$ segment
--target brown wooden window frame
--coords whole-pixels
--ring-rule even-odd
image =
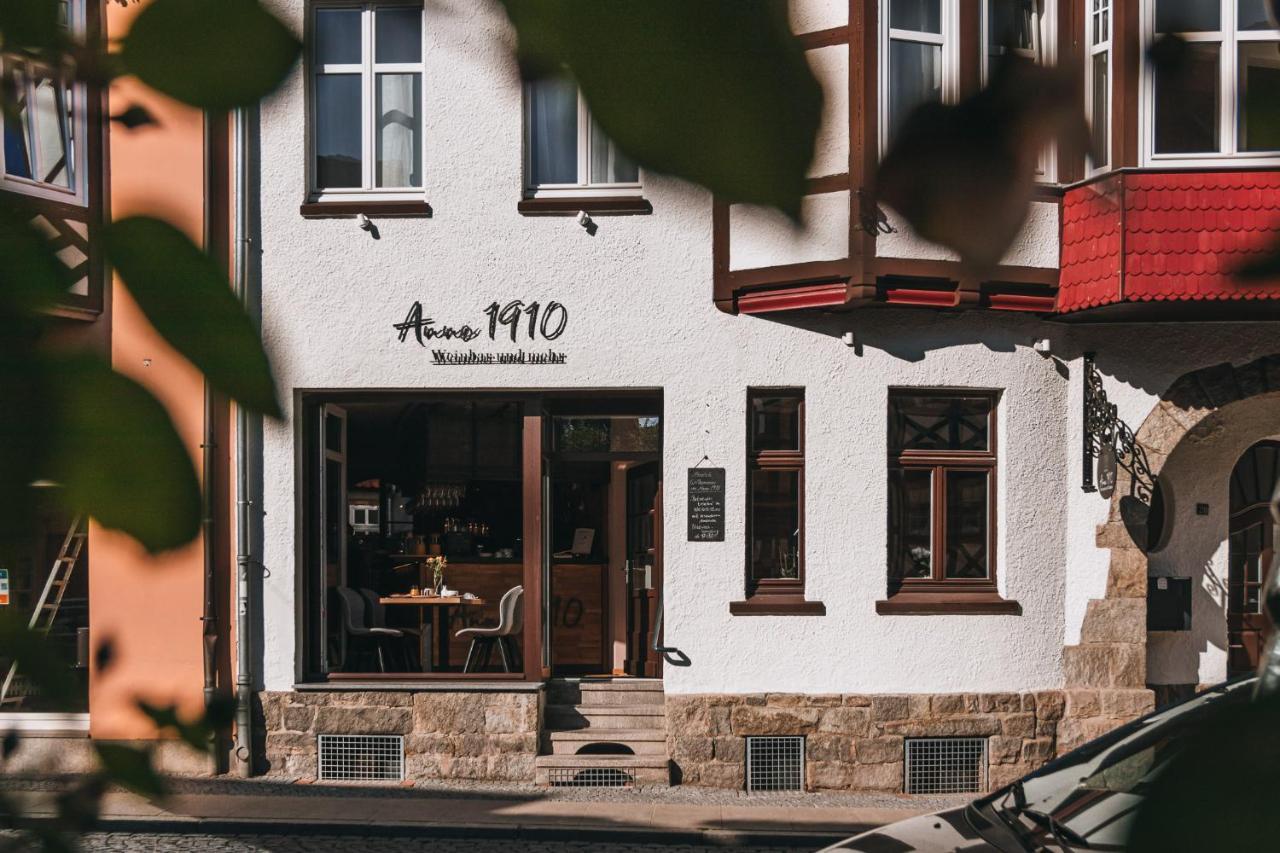
[[[893,573],[896,556],[891,549],[887,554],[887,599],[876,603],[879,613],[1019,613],[1018,603],[1000,598],[997,577],[997,513],[999,442],[998,429],[999,391],[961,388],[898,388],[890,388],[887,407],[889,440],[886,486],[892,490],[891,479],[896,471],[929,471],[931,475],[931,519],[930,578],[896,578]],[[894,449],[892,434],[896,399],[907,397],[980,398],[988,401],[986,449],[976,450]],[[987,477],[986,529],[987,573],[985,578],[946,578],[947,544],[947,475],[953,472],[983,472]],[[896,538],[893,532],[894,517],[889,513],[886,527],[888,548],[892,549]]]
[[[750,387],[747,392],[746,420],[745,535],[744,563],[747,599],[730,603],[730,612],[735,615],[824,615],[825,608],[822,602],[805,600],[805,523],[806,409],[805,388],[796,386]],[[798,532],[796,550],[796,576],[792,578],[754,578],[752,568],[753,519],[755,498],[752,485],[753,476],[756,471],[796,472]],[[769,396],[797,398],[797,440],[795,450],[758,450],[754,447],[753,400]]]

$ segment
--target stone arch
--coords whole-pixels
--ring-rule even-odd
[[[1064,668],[1067,703],[1058,735],[1058,751],[1062,753],[1154,707],[1154,694],[1147,686],[1147,652],[1146,607],[1148,556],[1131,536],[1121,516],[1121,500],[1132,492],[1132,475],[1121,469],[1112,495],[1108,520],[1097,528],[1097,546],[1111,550],[1105,596],[1088,602],[1078,645],[1064,647]],[[1216,413],[1233,403],[1280,392],[1280,354],[1260,358],[1241,366],[1221,364],[1187,373],[1173,383],[1136,431],[1136,441],[1144,450],[1152,474],[1158,476],[1172,453],[1184,441],[1205,441],[1223,426]]]

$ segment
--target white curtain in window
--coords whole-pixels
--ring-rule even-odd
[[[378,74],[378,99],[379,103],[376,159],[378,170],[378,187],[415,187],[421,185],[420,164],[419,74]]]
[[[897,39],[893,39],[890,44],[889,101],[889,132],[891,137],[897,132],[906,116],[921,103],[942,101],[942,76],[941,47],[937,45]]]
[[[530,181],[532,185],[559,184],[575,184],[579,182],[577,161],[578,153],[578,103],[576,85],[563,79],[545,78],[531,83],[528,90],[529,108]]]

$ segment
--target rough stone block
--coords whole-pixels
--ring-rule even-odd
[[[709,737],[701,736],[677,737],[674,741],[674,747],[672,754],[682,760],[688,760],[698,762],[704,762],[711,761],[715,757],[713,749],[713,742]]]
[[[807,734],[816,730],[820,714],[819,709],[783,708],[764,708],[749,706],[738,706],[731,711],[731,725],[733,733],[744,736],[749,735],[796,735]]]
[[[1064,667],[1067,685],[1074,687],[1143,687],[1145,678],[1145,649],[1142,645],[1109,643],[1072,646],[1064,647]]]
[[[819,731],[834,732],[857,736],[869,736],[872,730],[871,709],[866,707],[846,707],[827,709],[822,714],[819,725]]]
[[[535,755],[531,753],[505,753],[487,756],[487,766],[486,779],[496,781],[521,782],[532,782],[535,777]]]
[[[1010,714],[1001,718],[1001,733],[1007,736],[1028,737],[1034,737],[1036,720],[1034,714],[1020,712],[1015,714]]]
[[[413,717],[409,708],[322,706],[315,709],[314,731],[321,734],[409,734],[413,728]]]
[[[1055,735],[1058,723],[1058,720],[1037,720],[1036,727],[1036,737],[1052,737]]]
[[[913,695],[908,698],[909,706],[909,717],[913,719],[927,718],[932,716],[931,701],[931,697],[927,695]]]
[[[280,730],[283,726],[282,718],[287,694],[280,692],[264,692],[259,693],[259,700],[262,708],[265,731]]]
[[[806,755],[809,761],[851,761],[853,753],[853,740],[846,735],[821,733],[808,736],[805,741]]]
[[[447,734],[482,732],[485,727],[485,706],[469,694],[453,693],[421,693],[415,695],[412,713],[414,731],[425,733],[436,732]]]
[[[1106,599],[1141,599],[1145,601],[1148,569],[1148,558],[1139,548],[1131,547],[1113,547],[1109,566]]]
[[[745,785],[745,764],[741,762],[721,762],[717,761],[701,765],[698,770],[698,784],[713,787],[741,790]]]
[[[287,706],[282,710],[281,726],[284,730],[296,732],[308,732],[312,730],[316,715],[316,708],[309,706]]]
[[[717,737],[712,741],[713,747],[713,756],[717,761],[734,762],[740,762],[745,761],[745,739],[736,737]]]
[[[265,739],[265,747],[268,753],[274,753],[283,754],[293,752],[305,752],[314,753],[318,748],[318,742],[315,735],[296,732],[278,732],[268,732]]]
[[[1110,598],[1101,600],[1096,599],[1088,602],[1081,632],[1081,643],[1133,643],[1138,644],[1146,642],[1146,600],[1137,598]]]
[[[1099,696],[1102,715],[1130,719],[1145,715],[1154,709],[1154,691],[1144,689],[1127,689],[1105,690],[1099,691]]]
[[[1070,718],[1097,717],[1101,712],[1101,705],[1098,691],[1085,689],[1068,689],[1065,693],[1065,717]]]
[[[487,707],[484,711],[484,731],[490,733],[515,733],[533,730],[529,725],[526,709],[517,705],[501,707]]]
[[[1047,720],[1056,720],[1062,717],[1065,707],[1065,695],[1060,691],[1040,691],[1035,694],[1035,708],[1038,719]]]
[[[1021,710],[1021,697],[1015,693],[995,693],[991,694],[981,694],[979,710],[985,713],[1014,713]]]
[[[1031,693],[1027,693],[1020,696],[1020,706],[1022,711],[1036,712],[1036,701],[1035,694]]]
[[[856,790],[872,790],[892,792],[901,792],[903,788],[903,763],[893,763],[856,765],[852,770],[852,775],[850,787]]]
[[[989,736],[1001,733],[1000,718],[988,715],[974,715],[920,720],[890,721],[883,724],[884,733],[910,737]]]
[[[876,764],[900,762],[904,761],[904,738],[900,736],[882,736],[874,738],[863,738],[856,741],[855,747],[857,761],[861,764]]]
[[[766,695],[766,705],[770,707],[832,707],[839,706],[842,702],[842,697],[838,694],[805,694],[783,693],[771,693]]]
[[[1026,740],[1022,746],[1022,759],[1023,763],[1034,765],[1041,764],[1053,757],[1055,745],[1054,740],[1049,739]]]
[[[989,768],[988,781],[989,790],[994,790],[1006,786],[1031,772],[1036,768],[1020,763],[996,765]]]
[[[806,780],[808,788],[812,790],[848,790],[854,786],[854,766],[845,761],[815,761],[808,764],[806,768]]]
[[[871,697],[872,716],[875,721],[902,720],[909,716],[910,710],[909,696],[882,695]]]
[[[1017,762],[1021,755],[1023,739],[1019,737],[993,736],[988,742],[989,761],[993,764],[1007,764]]]
[[[844,694],[842,700],[842,704],[846,706],[859,707],[871,707],[871,696],[860,694]]]
[[[934,716],[957,715],[965,713],[965,696],[961,694],[942,694],[932,696],[930,703],[931,711]]]
[[[413,693],[398,691],[335,691],[329,694],[331,700],[326,704],[348,706],[375,707],[410,707],[413,703]]]
[[[1098,525],[1095,538],[1096,545],[1100,548],[1123,549],[1135,549],[1135,543],[1122,522],[1117,520]]]

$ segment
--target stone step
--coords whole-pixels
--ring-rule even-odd
[[[547,739],[550,753],[554,755],[575,755],[583,748],[595,744],[617,744],[631,748],[634,755],[667,755],[666,732],[662,729],[611,729],[589,728],[573,730],[547,732]]]
[[[603,755],[599,756],[557,755],[545,755],[535,758],[535,783],[542,785],[556,784],[609,786],[620,781],[640,785],[670,785],[669,761],[665,755]]]
[[[588,728],[605,729],[665,729],[665,709],[663,705],[642,704],[638,705],[547,705],[545,716],[545,729],[550,730],[572,730]]]
[[[660,691],[615,690],[584,685],[581,689],[569,689],[548,693],[549,704],[568,705],[664,705],[666,695]]]

